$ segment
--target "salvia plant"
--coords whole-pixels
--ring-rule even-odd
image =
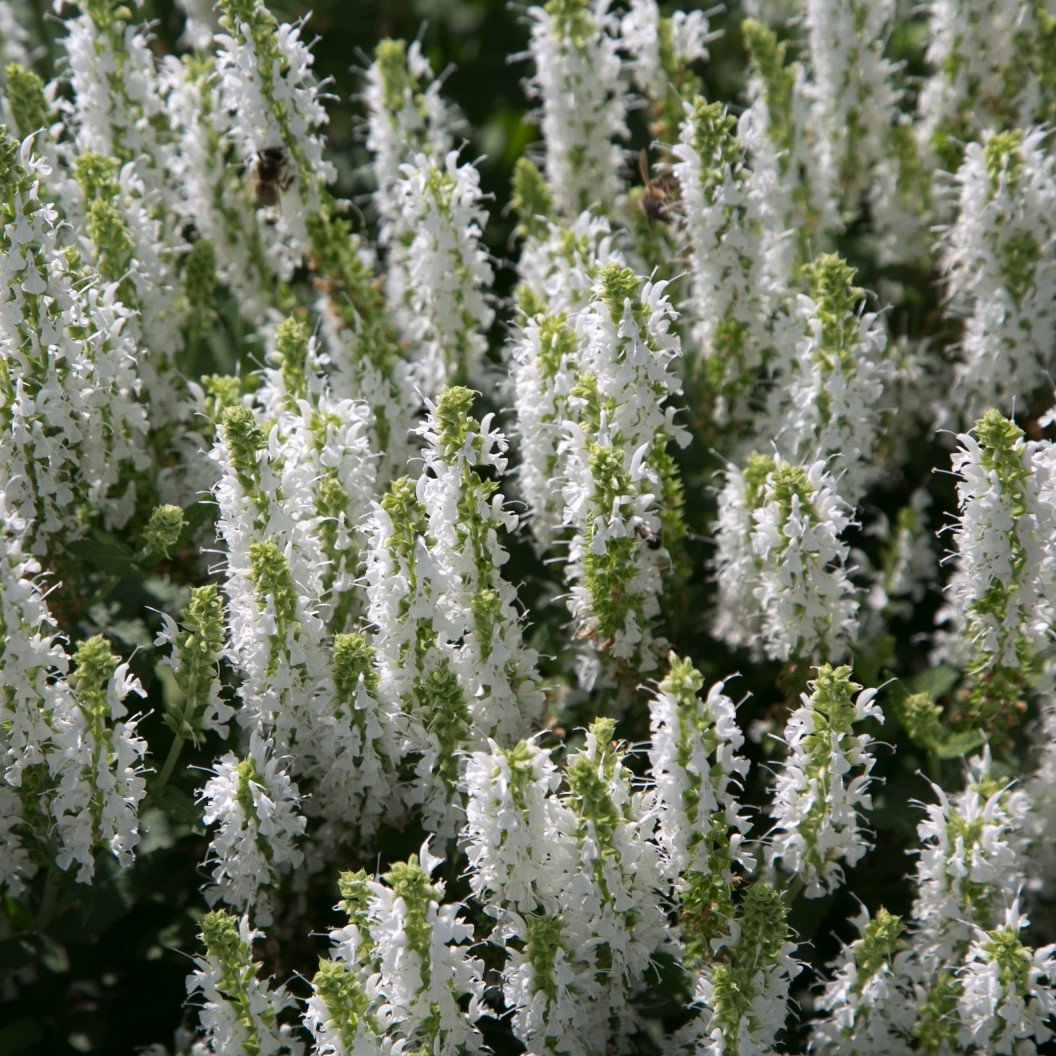
[[[755,0],[713,7],[642,0],[430,4],[434,24],[419,30],[402,5],[320,5],[316,15],[265,0],[0,0],[0,1053],[148,1052],[156,1056],[770,1056],[1017,1056],[1054,1051],[1056,1014],[1056,6],[1045,0]]]

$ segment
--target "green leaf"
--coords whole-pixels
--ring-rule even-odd
[[[911,693],[928,693],[936,700],[940,699],[950,691],[957,684],[961,677],[961,672],[949,666],[941,665],[923,672],[905,681]]]
[[[962,757],[985,743],[986,738],[981,731],[974,729],[950,733],[934,745],[932,749],[934,755],[941,760],[952,759]]]
[[[115,577],[122,578],[136,574],[140,571],[133,550],[116,540],[98,536],[88,538],[74,541],[67,546],[70,554],[91,566]]]
[[[162,811],[165,815],[173,821],[188,828],[197,833],[203,832],[202,811],[189,794],[169,784],[164,787],[156,797],[152,797],[152,804]]]

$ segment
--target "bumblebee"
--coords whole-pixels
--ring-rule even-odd
[[[286,152],[282,146],[262,148],[257,154],[251,174],[251,183],[256,200],[263,207],[276,207],[280,202],[281,192],[289,188],[293,181],[293,173],[289,170]]]
[[[670,223],[671,217],[668,206],[677,194],[677,181],[673,175],[665,174],[654,180],[650,175],[647,153],[643,148],[639,158],[639,168],[643,186],[639,202],[639,206],[651,226],[654,222]]]
[[[653,532],[645,523],[640,521],[635,526],[635,532],[638,537],[642,539],[651,550],[658,550],[662,545],[662,535],[658,532]]]

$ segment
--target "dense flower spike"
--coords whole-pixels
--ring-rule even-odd
[[[486,331],[495,317],[486,292],[494,275],[481,239],[487,216],[481,204],[479,174],[472,164],[460,162],[454,150],[436,161],[421,153],[400,167],[400,178],[392,189],[396,210],[389,270],[390,295],[398,324],[414,351],[412,381],[425,396],[437,394],[445,382],[472,379],[480,373],[487,344]]]
[[[811,1052],[836,1056],[881,1056],[900,1049],[902,1036],[912,1026],[909,998],[900,987],[900,969],[904,954],[904,926],[901,919],[882,908],[871,919],[864,908],[855,922],[860,936],[844,948],[830,969],[831,975],[816,1003],[826,1017],[817,1021],[811,1040]]]
[[[434,603],[433,562],[426,537],[428,512],[417,495],[416,482],[406,477],[393,482],[365,527],[368,537],[365,577],[369,595],[368,620],[374,626],[381,694],[400,709],[407,751],[416,755],[415,782],[408,790],[410,801],[422,810],[430,831],[445,839],[455,836],[461,824],[460,756],[473,737],[468,699],[455,671],[457,650],[436,625],[440,618]]]
[[[47,824],[35,799],[48,785],[47,754],[51,749],[51,716],[55,707],[63,698],[68,659],[54,631],[38,561],[26,552],[25,525],[6,506],[5,495],[0,490],[0,669],[3,673],[4,693],[0,700],[0,830],[0,884],[8,895],[19,895],[37,868],[33,853],[35,837]]]
[[[621,22],[620,35],[624,49],[630,54],[630,69],[636,87],[650,101],[654,122],[651,128],[661,138],[672,138],[682,116],[682,100],[698,87],[699,81],[693,71],[694,64],[709,57],[707,45],[720,34],[711,29],[709,19],[717,10],[672,11],[670,15],[662,14],[656,0],[632,0]]]
[[[218,104],[228,117],[228,127],[247,172],[260,165],[262,151],[282,151],[278,183],[281,188],[292,178],[291,193],[283,194],[282,226],[290,232],[295,245],[306,246],[309,241],[309,218],[322,208],[324,187],[335,179],[335,169],[323,156],[322,128],[328,122],[321,91],[312,73],[313,56],[301,38],[301,25],[279,24],[260,0],[224,0],[218,5],[223,32],[217,35]]]
[[[945,239],[944,262],[950,311],[965,322],[954,379],[956,390],[954,404],[962,414],[949,416],[958,425],[992,406],[1007,414],[1017,408],[1017,401],[1029,401],[1036,388],[1049,383],[1056,361],[1051,353],[1056,335],[1056,224],[1052,219],[1056,201],[1056,161],[1047,145],[1048,130],[1036,128],[989,134],[982,143],[969,143],[957,175],[957,216]]]
[[[798,262],[805,264],[818,249],[824,249],[831,235],[840,225],[835,202],[825,183],[817,154],[818,148],[812,130],[809,91],[802,66],[788,59],[788,43],[779,43],[774,31],[751,18],[741,24],[752,67],[748,88],[751,106],[742,119],[742,134],[748,147],[751,166],[765,181],[776,218],[771,224],[777,231],[795,231]]]
[[[139,382],[134,369],[136,350],[124,331],[129,315],[114,288],[72,268],[59,240],[59,221],[55,209],[42,200],[39,182],[46,163],[31,156],[29,139],[20,146],[5,134],[0,137],[0,206],[5,220],[0,238],[3,261],[0,277],[0,421],[4,439],[0,447],[0,473],[11,509],[35,528],[34,551],[44,551],[53,536],[77,537],[91,519],[116,527],[126,524],[134,512],[137,476],[149,465],[142,450],[147,421],[138,399]]]
[[[56,788],[50,804],[60,846],[56,861],[63,870],[76,863],[80,882],[90,882],[94,873],[94,848],[104,844],[122,865],[130,864],[140,838],[138,808],[146,792],[142,761],[147,745],[137,732],[137,718],[125,718],[129,711],[125,702],[128,695],[145,696],[143,688],[124,663],[120,663],[101,635],[80,643],[74,657],[74,668],[67,681],[68,693],[60,696],[50,717],[53,742],[47,761]]]
[[[768,837],[767,858],[771,865],[778,863],[804,883],[807,897],[819,897],[843,884],[845,866],[855,866],[869,848],[868,836],[862,828],[862,813],[871,809],[871,773],[875,762],[870,735],[852,732],[854,724],[869,719],[883,723],[883,714],[874,702],[876,690],[865,690],[850,679],[850,667],[819,666],[799,706],[790,716],[784,736],[789,752],[776,778],[772,810],[775,824]]]
[[[474,727],[483,735],[509,744],[528,732],[540,717],[543,697],[536,668],[538,655],[525,646],[523,622],[516,606],[516,589],[499,572],[509,558],[502,540],[516,525],[517,516],[505,508],[503,499],[489,473],[501,478],[507,466],[505,437],[492,427],[492,414],[477,422],[470,413],[475,394],[463,387],[445,387],[421,432],[426,445],[423,457],[426,471],[418,484],[418,495],[427,512],[432,583],[439,612],[433,623],[457,649],[454,667],[468,700]]]
[[[295,1001],[283,986],[274,987],[260,977],[261,964],[253,959],[253,944],[263,933],[252,930],[247,917],[235,918],[220,909],[202,916],[200,938],[206,953],[195,958],[195,969],[186,982],[190,1001],[200,1008],[201,1033],[193,1051],[216,1056],[238,1052],[272,1056],[300,1056],[305,1049],[288,1025],[278,1021],[282,1013],[295,1007]]]
[[[589,207],[606,214],[612,210],[621,191],[622,150],[617,142],[627,137],[625,103],[617,36],[619,23],[604,0],[551,0],[544,6],[533,6],[527,11],[531,22],[531,56],[536,67],[529,88],[541,108],[539,119],[546,150],[545,161],[547,182],[560,216],[569,221]]]
[[[803,14],[811,63],[810,105],[817,124],[818,154],[825,184],[843,200],[852,203],[869,183],[874,169],[887,152],[887,137],[898,103],[894,64],[884,54],[895,13],[895,1],[833,3],[829,0],[807,0]]]
[[[557,477],[565,504],[564,522],[574,533],[569,547],[570,607],[580,634],[620,661],[637,660],[646,671],[656,663],[652,624],[658,613],[663,566],[681,531],[677,471],[667,449],[669,440],[684,444],[688,434],[674,422],[675,409],[666,401],[682,391],[674,367],[681,350],[665,283],[640,282],[631,270],[611,261],[600,268],[589,306],[577,319],[578,375],[569,397],[570,417],[558,453]]]
[[[216,825],[205,864],[210,868],[214,886],[206,890],[211,903],[221,900],[265,926],[272,922],[271,888],[288,872],[302,864],[304,856],[297,843],[305,828],[305,820],[299,813],[299,792],[278,761],[258,737],[252,737],[249,753],[241,759],[230,753],[217,761],[199,797],[204,803],[203,819],[207,825]]]
[[[425,845],[417,858],[397,863],[378,880],[369,880],[365,873],[346,873],[341,877],[342,908],[349,914],[349,927],[332,932],[332,960],[316,975],[312,1019],[317,1037],[339,1039],[343,1048],[333,1047],[332,1052],[385,1051],[411,1049],[447,1056],[485,1051],[477,1022],[483,1014],[483,963],[468,953],[474,929],[461,917],[459,904],[444,904],[444,885],[429,878],[441,860],[433,857]],[[369,1040],[378,1034],[384,1042]]]
[[[772,1052],[788,1015],[789,988],[799,969],[793,957],[795,950],[786,921],[788,908],[778,893],[760,880],[747,887],[736,924],[736,937],[729,945],[722,960],[700,976],[697,983],[696,997],[699,1007],[698,1016],[681,1032],[682,1051],[718,1056],[754,1056]]]
[[[821,462],[799,467],[769,456],[751,455],[743,472],[731,467],[719,498],[718,549],[714,565],[721,599],[714,632],[729,643],[777,659],[826,655],[841,659],[857,626],[857,604],[846,568],[849,547],[839,538],[851,523],[851,511],[838,494],[837,485]]]
[[[924,149],[934,152],[946,167],[953,169],[965,143],[976,137],[982,128],[1023,126],[1032,122],[1050,87],[1041,79],[1028,76],[1033,59],[1037,63],[1046,34],[1046,8],[1019,0],[931,0],[924,6],[928,16],[926,60],[932,72],[921,89],[918,102],[920,141]]]
[[[1019,910],[1017,901],[1006,910],[1004,924],[992,930],[977,929],[960,978],[961,988],[958,1012],[963,1026],[959,1042],[984,1051],[1011,1056],[1034,1043],[1043,1044],[1053,1037],[1053,1023],[1056,1016],[1056,946],[1051,945],[1037,950],[1024,946],[1020,934],[1029,923]]]
[[[633,1022],[627,1002],[628,994],[641,987],[654,956],[667,945],[668,932],[658,895],[666,881],[658,847],[650,840],[657,808],[651,792],[635,792],[622,752],[611,742],[615,721],[599,718],[589,728],[583,748],[569,759],[566,770],[568,789],[563,799],[573,818],[571,875],[564,890],[565,905],[559,939],[573,955],[589,1001],[582,1029],[587,1052],[603,1048],[611,1035],[626,1036]]]
[[[988,726],[1010,723],[1024,685],[1030,684],[1039,653],[1046,650],[1052,638],[1056,597],[1056,555],[1053,542],[1056,531],[1056,484],[1053,446],[1047,442],[1027,442],[1018,426],[991,409],[977,424],[974,434],[960,434],[961,447],[953,456],[961,517],[953,532],[957,551],[955,573],[947,589],[951,619],[962,635],[973,683],[973,713]]]
[[[1020,835],[1031,806],[1025,790],[1001,783],[991,774],[991,754],[986,750],[967,763],[967,787],[951,796],[933,784],[937,802],[925,805],[926,815],[918,827],[921,848],[917,871],[918,892],[912,915],[917,929],[916,956],[933,971],[964,951],[975,926],[989,926],[994,919],[994,906],[1023,884]]]
[[[841,497],[855,506],[879,473],[873,461],[881,435],[885,390],[893,382],[893,364],[887,354],[887,336],[876,314],[860,308],[863,291],[853,284],[855,273],[839,256],[826,254],[805,269],[810,293],[799,297],[796,321],[799,334],[793,356],[781,356],[776,367],[777,378],[771,404],[770,426],[775,430],[777,448],[792,462],[824,459]]]
[[[681,222],[689,255],[696,352],[705,358],[709,383],[718,397],[717,413],[721,419],[745,418],[751,409],[749,399],[772,340],[771,319],[780,302],[780,276],[767,252],[780,233],[767,230],[768,216],[763,190],[746,165],[744,151],[734,130],[734,121],[721,105],[698,97],[686,105],[673,170],[681,189]]]
[[[736,722],[734,703],[725,695],[723,682],[715,683],[702,699],[703,678],[690,662],[670,655],[670,668],[651,706],[651,743],[650,756],[660,809],[659,838],[683,902],[683,925],[688,938],[698,943],[718,937],[720,930],[727,928],[734,909],[731,900],[734,864],[751,869],[755,860],[744,843],[750,826],[736,798],[748,771],[748,761],[738,753],[745,740]],[[706,907],[703,919],[693,920],[693,909],[698,903]]]
[[[441,95],[440,86],[417,40],[408,45],[405,41],[386,39],[377,44],[373,62],[367,70],[364,97],[368,110],[368,130],[366,142],[374,157],[373,167],[376,186],[375,204],[382,221],[381,240],[387,241],[400,222],[400,201],[395,192],[402,178],[401,168],[420,155],[439,163],[455,146],[453,132],[456,116],[451,106]]]

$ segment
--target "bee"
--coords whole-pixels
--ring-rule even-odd
[[[640,521],[635,526],[635,532],[638,537],[644,540],[649,549],[654,550],[658,550],[662,545],[662,537],[660,532],[653,532],[645,523]]]
[[[295,176],[289,171],[287,155],[282,146],[262,148],[257,154],[251,174],[251,183],[255,197],[259,204],[265,207],[273,207],[279,205],[281,192],[289,188]]]
[[[655,180],[650,177],[647,152],[643,148],[639,158],[639,168],[643,186],[639,202],[639,206],[650,225],[656,222],[669,223],[671,219],[668,204],[675,197],[677,190],[677,179],[671,174],[661,175]]]

